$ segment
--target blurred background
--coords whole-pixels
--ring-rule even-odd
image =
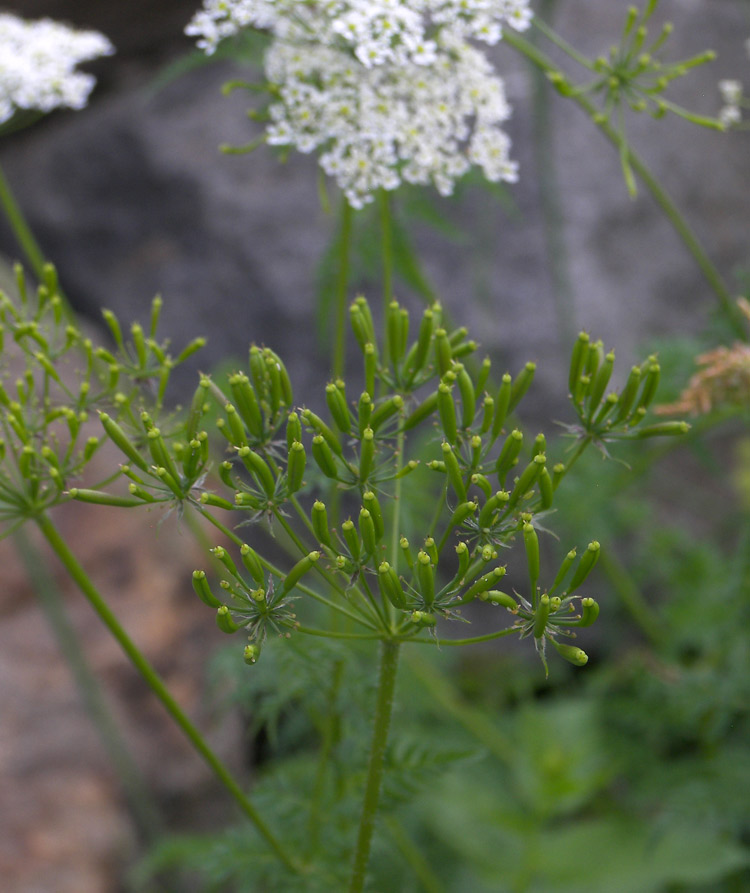
[[[438,728],[465,758],[390,809],[415,837],[447,891],[750,891],[749,625],[750,457],[742,399],[697,423],[688,442],[626,456],[632,471],[592,455],[558,508],[561,550],[598,538],[606,554],[595,581],[603,618],[585,647],[592,659],[582,672],[556,665],[549,681],[528,653],[505,645],[406,666],[404,691],[420,691],[415,734]],[[205,334],[209,345],[176,380],[175,403],[190,397],[198,367],[207,372],[245,361],[250,341],[271,345],[286,361],[300,401],[317,401],[330,369],[325,258],[337,220],[321,203],[315,158],[292,154],[283,164],[265,147],[248,157],[220,154],[219,144],[245,145],[257,133],[240,90],[225,98],[219,88],[254,63],[224,54],[207,65],[182,32],[197,7],[193,1],[25,0],[3,6],[29,19],[46,16],[107,34],[118,54],[89,67],[99,82],[86,110],[52,115],[1,141],[0,164],[74,307],[95,333],[105,306],[125,320],[146,319],[155,293],[164,296],[163,329],[179,345]],[[506,45],[492,50],[514,111],[509,125],[521,181],[507,190],[468,180],[450,200],[413,188],[398,196],[397,219],[416,247],[422,268],[397,280],[397,297],[415,309],[431,291],[474,336],[499,373],[537,361],[537,379],[521,413],[524,424],[555,434],[554,420],[571,421],[564,403],[570,346],[581,327],[616,350],[621,383],[632,363],[657,350],[664,370],[663,402],[675,400],[693,372],[696,354],[735,340],[700,269],[646,189],[629,198],[617,153],[590,122]],[[82,893],[133,889],[130,869],[160,831],[218,832],[234,813],[74,591],[62,595],[154,801],[140,816],[125,795],[16,552],[5,544],[0,612],[0,876],[11,893]],[[230,677],[247,669],[225,660],[209,684],[206,669],[222,639],[189,588],[189,572],[201,563],[191,539],[173,525],[69,505],[60,520],[134,636],[224,757],[242,774],[260,762],[303,752],[306,726],[293,726],[271,756],[247,732],[253,697]],[[707,131],[681,119],[628,119],[629,138],[685,216],[734,294],[747,293],[750,270],[750,154],[747,134]],[[750,5],[744,0],[662,0],[655,19],[676,24],[665,55],[678,60],[714,48],[718,59],[673,85],[672,99],[705,116],[718,114],[720,78],[750,79]],[[626,5],[618,0],[543,0],[537,8],[580,52],[597,57],[619,39]],[[359,214],[353,288],[377,294],[379,270],[366,249],[374,220]],[[378,868],[377,889],[420,890],[404,862]],[[20,256],[10,230],[0,221],[0,252],[11,261]],[[243,692],[244,701],[217,710],[216,686]],[[194,877],[168,889],[213,889]],[[221,889],[255,889],[229,879]]]

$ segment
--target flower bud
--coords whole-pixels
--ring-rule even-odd
[[[192,575],[192,582],[194,590],[200,599],[209,607],[217,608],[221,606],[221,602],[214,596],[207,581],[205,572],[201,570],[195,570]]]

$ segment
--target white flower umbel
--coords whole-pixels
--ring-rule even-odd
[[[292,146],[305,153],[319,150],[321,168],[338,182],[352,207],[361,208],[378,189],[393,190],[404,181],[420,184],[432,183],[442,194],[451,194],[456,180],[476,165],[488,180],[517,180],[517,166],[509,158],[510,140],[500,127],[510,114],[502,82],[483,53],[467,41],[474,40],[492,44],[501,39],[503,26],[525,29],[531,20],[527,0],[357,0],[258,2],[254,0],[208,0],[186,29],[209,54],[221,40],[246,27],[269,29],[273,39],[265,58],[266,74],[274,100],[268,109],[271,117],[266,140],[273,145]]]
[[[719,114],[719,119],[726,129],[740,123],[742,118],[741,106],[743,101],[743,87],[740,81],[727,79],[719,81],[718,87],[724,104]]]
[[[48,19],[27,22],[13,15],[0,13],[0,123],[10,119],[17,109],[48,112],[58,107],[80,108],[85,105],[96,80],[92,75],[75,71],[76,65],[114,52],[114,48],[106,37],[95,31],[78,31]]]

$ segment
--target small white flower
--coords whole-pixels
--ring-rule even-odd
[[[0,123],[9,119],[17,109],[32,109],[44,112],[60,107],[79,109],[85,105],[96,80],[92,75],[75,71],[76,64],[114,53],[114,48],[105,36],[93,31],[77,31],[49,19],[28,22],[13,15],[0,13]]]

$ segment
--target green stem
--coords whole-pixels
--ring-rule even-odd
[[[620,601],[640,629],[651,643],[656,646],[662,644],[665,638],[662,626],[659,621],[658,617],[649,605],[632,576],[619,559],[609,551],[602,549],[600,554],[599,565],[605,573]]]
[[[272,833],[250,800],[225,766],[209,747],[200,733],[183,712],[151,665],[127,634],[86,573],[75,557],[49,517],[44,513],[34,518],[40,530],[71,577],[142,677],[194,748],[233,797],[281,862],[292,872],[300,873],[302,869]]]
[[[380,214],[383,266],[383,318],[385,322],[389,305],[393,298],[393,241],[390,198],[386,190],[379,190],[378,199]]]
[[[460,639],[456,639],[422,638],[409,638],[402,640],[419,644],[423,644],[434,645],[439,647],[446,646],[461,646],[486,642],[506,636],[518,631],[512,627],[506,629],[474,637]]]
[[[590,118],[619,152],[626,152],[631,167],[638,175],[668,219],[694,259],[717,298],[733,329],[744,340],[746,336],[741,317],[719,272],[708,256],[697,238],[668,194],[660,185],[637,153],[629,147],[626,141],[607,121],[600,118],[596,106],[583,94],[573,94],[568,98],[582,108]],[[537,48],[509,28],[503,34],[504,41],[523,55],[544,72],[562,74],[555,63]]]
[[[349,889],[349,893],[362,893],[364,886],[376,814],[380,796],[384,759],[392,712],[400,646],[398,642],[393,640],[383,640],[382,645],[380,671],[373,730],[365,791]]]
[[[346,339],[347,297],[350,269],[350,258],[353,211],[346,198],[342,198],[339,242],[338,249],[338,273],[336,283],[336,314],[334,348],[332,367],[333,379],[343,378],[344,373]]]
[[[48,569],[43,555],[34,547],[22,528],[15,532],[14,540],[27,574],[77,686],[85,709],[97,731],[129,802],[138,827],[146,840],[153,843],[161,834],[161,822],[158,809],[149,792],[143,777],[127,746],[95,674],[87,661],[83,647],[65,610],[62,598]]]
[[[0,203],[16,239],[35,275],[41,283],[44,279],[44,272],[45,260],[44,255],[31,230],[19,205],[15,198],[9,183],[1,167],[0,168]],[[72,311],[62,289],[58,287],[58,294],[67,313],[72,317]]]

